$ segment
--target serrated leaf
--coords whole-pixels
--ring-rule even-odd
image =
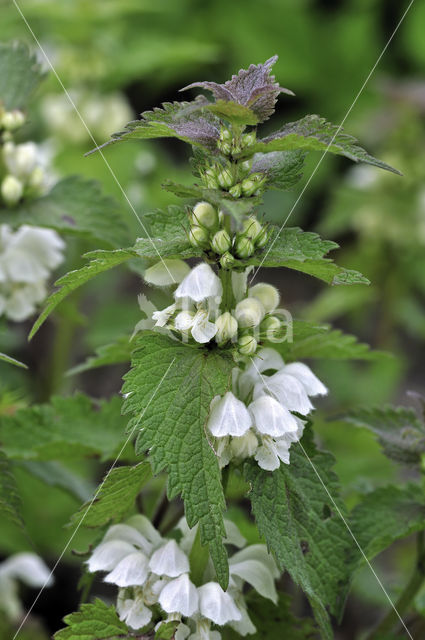
[[[408,465],[419,465],[425,450],[425,426],[419,419],[414,410],[403,407],[384,406],[386,407],[363,408],[355,409],[337,418],[359,427],[367,428],[376,434],[385,455],[396,462]]]
[[[267,178],[267,187],[273,189],[286,190],[291,188],[297,184],[302,177],[305,160],[307,154],[301,151],[291,151],[265,153],[256,153],[253,158],[252,172],[265,174]]]
[[[341,518],[314,470],[318,472],[319,476],[343,514],[345,509],[339,497],[339,485],[337,477],[332,470],[334,459],[330,454],[319,451],[313,443],[310,432],[306,431],[301,444],[293,444],[290,451],[290,465],[282,465],[272,473],[264,471],[253,461],[246,464],[244,469],[245,477],[251,486],[250,497],[253,511],[260,532],[275,555],[279,566],[286,570],[307,595],[315,611],[315,615],[325,638],[332,637],[327,619],[327,610],[337,617],[341,614],[348,588],[350,574],[347,565],[353,553],[353,542]]]
[[[121,414],[121,399],[116,397],[109,401],[100,401],[95,403],[88,397],[81,393],[70,397],[53,397],[50,404],[43,404],[17,410],[13,415],[0,415],[0,440],[4,451],[11,459],[28,460],[48,460],[77,458],[97,456],[103,461],[114,457],[124,441],[125,421]]]
[[[226,589],[228,581],[228,570],[227,557],[222,539],[224,535],[223,514],[225,503],[218,463],[205,431],[211,400],[217,395],[223,395],[229,385],[231,370],[234,365],[230,354],[222,350],[206,350],[182,344],[165,336],[146,332],[138,340],[132,359],[132,368],[126,376],[123,392],[131,394],[125,399],[124,412],[133,414],[128,429],[138,428],[136,451],[140,454],[149,449],[154,474],[164,470],[168,471],[168,494],[170,499],[181,494],[185,504],[186,519],[191,528],[199,521],[202,544],[208,544],[220,584]]]
[[[78,525],[83,524],[87,527],[97,527],[120,521],[131,508],[138,494],[142,488],[151,477],[150,465],[146,461],[132,467],[128,466],[117,467],[107,474],[99,489],[95,493],[95,501],[88,500],[71,518],[70,525]]]
[[[161,238],[163,241],[174,240],[177,234],[186,236],[189,232],[189,218],[185,208],[176,205],[172,205],[164,210],[157,210],[144,214],[143,219],[147,224],[151,236]]]
[[[89,263],[80,269],[69,272],[54,283],[61,288],[50,295],[46,302],[45,306],[39,317],[34,324],[29,335],[29,340],[33,337],[40,327],[60,302],[64,299],[71,293],[97,275],[117,266],[122,263],[137,255],[135,251],[131,249],[122,249],[111,251],[98,251],[85,254],[88,258],[93,258]]]
[[[27,365],[6,354],[2,353],[0,353],[0,361],[3,361],[9,364],[11,364],[21,368],[28,369]]]
[[[261,253],[257,253],[245,260],[238,260],[236,264],[266,267],[284,267],[300,271],[320,279],[332,285],[347,284],[369,284],[369,282],[363,275],[356,271],[346,269],[337,265],[331,260],[324,257],[329,251],[339,247],[336,243],[322,239],[316,233],[303,231],[299,228],[285,228],[280,231],[278,227],[272,226],[270,240]]]
[[[255,125],[259,123],[259,118],[250,108],[234,101],[225,101],[221,99],[207,106],[208,110],[220,117],[221,117],[237,125]]]
[[[356,162],[363,162],[399,174],[400,172],[370,155],[365,150],[358,146],[355,138],[345,133],[337,125],[333,125],[317,115],[308,115],[297,121],[285,124],[280,130],[276,131],[269,136],[257,142],[240,153],[238,157],[249,157],[254,153],[265,153],[275,151],[288,151],[300,149],[306,151],[323,151],[344,156]]]
[[[35,55],[30,53],[29,48],[24,43],[18,42],[12,43],[0,43],[0,103],[8,110],[25,108],[28,100],[31,94],[41,81],[45,75]]]
[[[3,451],[0,450],[0,513],[4,518],[9,520],[23,529],[24,525],[21,513],[21,501],[14,476],[12,470],[11,462]]]
[[[392,486],[381,487],[365,495],[352,511],[350,518],[350,526],[361,548],[369,560],[387,548],[397,540],[404,538],[416,532],[423,530],[425,526],[425,498],[423,490],[418,484],[411,483],[402,487]],[[363,563],[363,556],[358,552],[356,566]]]
[[[248,609],[248,614],[257,630],[254,634],[249,635],[250,640],[268,640],[280,638],[283,632],[288,640],[314,640],[317,636],[317,630],[312,620],[308,618],[301,619],[295,616],[291,610],[291,599],[289,595],[278,591],[278,602],[276,605],[269,600],[261,597],[255,592],[251,591],[246,597],[246,602]],[[242,636],[238,633],[227,626],[221,630],[223,640],[237,640]]]
[[[128,629],[125,623],[121,622],[113,606],[108,607],[105,603],[98,599],[96,599],[93,604],[82,604],[79,611],[65,616],[64,621],[68,626],[54,634],[54,640],[115,640],[119,638],[128,638]]]
[[[27,201],[12,209],[2,209],[1,213],[2,221],[17,227],[23,224],[28,224],[51,228],[63,233],[77,235],[113,248],[127,245],[130,240],[130,234],[123,220],[123,214],[115,200],[109,196],[104,194],[97,182],[86,180],[78,176],[70,176],[59,181],[47,195]]]
[[[70,376],[79,374],[86,371],[104,366],[121,364],[129,362],[133,345],[129,336],[121,336],[116,342],[102,346],[97,349],[95,355],[89,357],[82,363],[67,371],[66,375]]]
[[[307,358],[344,359],[363,360],[374,360],[385,357],[390,357],[387,353],[370,349],[369,345],[359,342],[355,336],[343,332],[328,325],[315,325],[302,321],[292,321],[292,342],[273,343],[273,347],[278,350],[286,361],[292,361],[303,360]]]

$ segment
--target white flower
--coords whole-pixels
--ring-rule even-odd
[[[309,396],[327,395],[328,391],[324,384],[316,377],[308,366],[300,362],[295,362],[289,364],[284,367],[284,372],[294,377],[301,382]]]
[[[145,604],[142,593],[140,594],[133,599],[125,597],[125,590],[122,590],[118,597],[117,606],[117,610],[120,620],[126,623],[131,628],[136,630],[145,626],[149,623],[152,617],[152,612]]]
[[[188,574],[184,574],[166,584],[160,593],[158,601],[162,608],[168,613],[179,613],[184,616],[192,616],[198,609],[198,592],[195,586],[190,580]]]
[[[41,559],[36,554],[28,552],[22,552],[12,556],[0,564],[0,610],[4,611],[10,620],[15,621],[24,613],[22,607],[18,594],[18,580],[32,587],[50,587],[53,583],[53,578],[51,573],[48,568]]]
[[[167,324],[169,320],[176,310],[176,306],[177,305],[173,304],[160,311],[155,311],[152,315],[152,319],[156,321],[154,326],[163,327]]]
[[[276,470],[280,465],[280,460],[286,464],[290,463],[289,445],[285,439],[274,440],[269,436],[263,436],[262,441],[262,446],[259,447],[255,455],[255,458],[261,468],[270,471]]]
[[[155,547],[159,546],[163,541],[162,537],[147,517],[141,514],[136,514],[127,519],[126,522],[127,525],[136,529],[149,543]]]
[[[253,270],[254,266],[249,266],[242,272],[238,272],[233,270],[231,277],[233,294],[235,299],[236,303],[240,302],[246,296],[247,288],[247,281],[249,273]]]
[[[241,619],[241,614],[233,599],[228,593],[223,591],[219,584],[215,582],[210,582],[198,588],[199,600],[199,608],[201,615],[207,618],[216,624],[223,625],[231,621],[236,621]]]
[[[222,293],[222,285],[220,280],[208,264],[202,263],[191,270],[189,274],[184,279],[176,290],[174,294],[176,298],[189,298],[195,302],[200,302],[209,298],[217,297],[221,297]]]
[[[208,316],[208,312],[203,309],[199,309],[194,316],[192,325],[191,334],[195,341],[199,343],[206,343],[210,341],[215,336],[217,332],[217,328],[215,324],[209,321]]]
[[[280,295],[277,289],[273,286],[267,283],[259,283],[248,289],[248,296],[257,299],[262,305],[267,314],[273,311],[278,307],[280,299]]]
[[[252,416],[257,430],[262,434],[268,435],[277,438],[282,436],[288,432],[296,433],[298,428],[297,422],[290,412],[276,400],[272,397],[267,395],[262,395],[250,404],[248,408]]]
[[[112,525],[107,531],[101,543],[111,540],[125,541],[141,549],[148,556],[152,551],[152,545],[138,529],[125,523],[119,523],[121,524]]]
[[[255,298],[246,298],[237,303],[234,313],[240,327],[245,328],[254,327],[260,324],[265,314],[265,311],[261,303]]]
[[[215,339],[218,344],[223,344],[230,340],[236,336],[238,332],[238,324],[236,319],[232,316],[230,312],[226,311],[218,317],[215,321],[216,328],[217,330],[216,334]]]
[[[174,327],[180,331],[185,332],[189,331],[192,327],[194,322],[195,312],[191,311],[183,310],[177,314],[174,320]]]
[[[136,549],[133,545],[125,541],[119,540],[108,540],[110,541],[103,542],[95,548],[91,556],[87,562],[89,572],[104,571],[112,571],[117,566],[120,561],[130,554],[134,553]]]
[[[164,259],[150,267],[145,271],[144,278],[147,283],[159,286],[165,286],[177,284],[183,281],[190,271],[190,267],[183,260],[177,259]]]
[[[175,540],[169,540],[167,543],[155,551],[150,559],[149,566],[152,572],[158,575],[163,575],[174,578],[179,576],[184,573],[188,573],[190,569],[189,565],[189,561],[185,553],[180,549]]]
[[[145,554],[139,551],[136,551],[125,556],[104,579],[105,582],[112,583],[120,587],[126,587],[130,586],[143,585],[146,581],[149,571],[148,565],[149,561]]]
[[[211,404],[211,410],[207,425],[212,434],[216,437],[221,437],[229,435],[234,436],[242,436],[249,429],[252,424],[252,419],[244,403],[235,397],[233,393],[229,391],[221,399],[217,396],[213,400]]]
[[[1,184],[1,194],[4,200],[7,205],[13,205],[17,203],[23,195],[24,187],[23,183],[19,179],[12,175],[6,175]]]
[[[26,177],[32,172],[40,158],[40,154],[39,149],[34,142],[28,142],[16,145],[10,142],[3,146],[3,156],[5,164],[10,173],[18,177]]]
[[[303,415],[308,415],[313,407],[313,406],[302,383],[298,379],[291,375],[285,373],[285,369],[276,373],[262,382],[257,384],[254,389],[254,399],[265,393],[270,393],[285,407],[291,411],[295,411]]]
[[[258,440],[256,436],[251,429],[242,436],[238,437],[233,437],[231,441],[229,446],[231,454],[231,457],[236,458],[244,459],[248,457],[252,457],[256,451],[258,447]]]

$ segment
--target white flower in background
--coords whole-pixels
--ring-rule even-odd
[[[164,622],[173,620],[178,622],[175,639],[221,640],[220,632],[211,628],[211,624],[221,626],[229,624],[241,634],[255,633],[256,629],[249,617],[244,597],[244,584],[248,583],[262,596],[277,602],[274,580],[280,575],[273,559],[268,553],[265,545],[254,545],[246,547],[246,541],[235,524],[225,519],[226,538],[224,542],[240,549],[230,558],[229,565],[230,578],[228,591],[224,591],[214,579],[214,571],[210,561],[205,568],[202,584],[198,587],[191,581],[189,557],[199,527],[189,528],[185,518],[181,519],[177,526],[181,534],[180,540],[164,539],[144,516],[136,515],[123,524],[114,525],[108,529],[101,543],[95,548],[87,562],[88,570],[108,572],[104,580],[118,585],[117,611],[120,618],[133,630],[140,630],[152,621],[154,605],[159,605],[163,612],[163,620],[156,624],[155,630]]]
[[[1,190],[2,198],[7,206],[12,206],[25,195],[41,195],[47,192],[53,185],[55,180],[54,175],[48,170],[51,159],[52,151],[49,145],[39,145],[31,141],[16,145],[13,141],[6,141],[2,148],[2,158],[7,173],[2,181]]]
[[[48,568],[41,559],[36,554],[28,552],[23,552],[12,556],[0,564],[0,608],[11,621],[17,621],[24,613],[23,608],[18,595],[18,583],[21,582],[33,588],[48,586],[53,585],[53,579]]]
[[[0,315],[4,314],[8,318],[14,321],[22,321],[29,317],[35,312],[37,304],[41,302],[46,296],[46,284],[51,273],[64,259],[62,254],[65,244],[56,232],[52,230],[23,225],[15,233],[8,225],[4,224],[0,226]]]
[[[261,468],[272,471],[278,468],[281,462],[289,465],[290,459],[289,449],[292,443],[298,441],[302,436],[305,423],[291,412],[307,416],[313,408],[310,398],[326,394],[328,390],[305,364],[297,362],[286,365],[278,352],[270,348],[266,348],[259,351],[244,370],[234,368],[232,382],[232,392],[227,392],[221,399],[218,395],[212,400],[207,426],[212,435],[216,438],[215,449],[221,467],[226,466],[232,458],[239,460],[249,457],[254,457]]]

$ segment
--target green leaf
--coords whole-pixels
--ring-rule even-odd
[[[336,243],[322,239],[315,233],[303,231],[299,228],[285,228],[281,230],[273,226],[270,239],[263,251],[246,260],[239,260],[236,264],[269,267],[286,267],[300,271],[318,278],[332,285],[347,284],[369,284],[368,280],[357,271],[346,269],[335,264],[332,260],[323,258],[329,251],[339,247]]]
[[[11,364],[21,368],[28,369],[28,367],[26,364],[22,363],[14,358],[3,353],[0,353],[0,361],[3,361],[9,364]]]
[[[60,302],[64,299],[71,293],[97,275],[117,266],[138,254],[133,249],[121,249],[112,251],[98,251],[85,254],[88,258],[92,257],[91,262],[78,270],[74,270],[68,273],[55,282],[55,285],[61,287],[47,299],[44,309],[34,324],[29,335],[29,340],[33,337],[43,323]]]
[[[256,593],[252,591],[246,596],[246,602],[248,606],[248,614],[257,629],[255,633],[249,636],[249,640],[270,640],[282,637],[282,632],[287,640],[314,640],[317,636],[317,630],[312,620],[308,618],[301,619],[295,616],[291,610],[291,599],[289,595],[279,592],[277,605],[273,604],[270,600],[263,598]],[[238,633],[227,626],[221,631],[223,640],[237,640],[242,636]]]
[[[143,215],[144,222],[146,222],[152,237],[160,238],[165,242],[175,240],[176,234],[186,238],[189,232],[189,218],[186,209],[180,206],[172,205],[165,210],[156,210]]]
[[[289,465],[282,465],[272,473],[262,470],[254,460],[245,464],[245,477],[251,487],[249,496],[260,533],[276,556],[279,566],[289,572],[294,581],[303,589],[310,601],[325,638],[332,638],[327,620],[327,610],[337,617],[341,614],[347,593],[350,574],[347,566],[352,554],[353,542],[329,495],[333,498],[343,515],[345,511],[339,496],[339,482],[332,468],[334,460],[330,454],[319,451],[312,441],[311,434],[307,429],[301,443],[292,444]]]
[[[123,393],[131,394],[125,399],[124,412],[133,414],[128,427],[130,431],[137,428],[138,432],[136,451],[140,454],[149,449],[154,474],[166,469],[169,474],[168,485],[168,495],[170,499],[181,494],[185,504],[186,519],[191,528],[199,521],[202,544],[208,544],[220,584],[226,589],[228,581],[228,568],[226,552],[222,540],[224,535],[223,514],[225,503],[218,463],[206,434],[205,427],[211,401],[217,395],[223,395],[229,386],[231,371],[234,364],[229,353],[218,349],[206,350],[185,345],[161,335],[145,332],[138,340],[132,359],[132,368],[125,378]]]
[[[237,125],[255,125],[259,123],[259,118],[249,107],[234,101],[225,101],[220,99],[215,102],[207,105],[207,109],[218,116],[226,119]]]
[[[83,525],[87,527],[99,527],[111,523],[120,521],[131,508],[139,492],[151,477],[150,464],[143,462],[135,466],[124,466],[115,468],[106,475],[102,483],[95,493],[95,501],[88,500],[71,518],[70,524]]]
[[[425,425],[419,419],[414,410],[403,407],[384,406],[386,407],[362,408],[354,409],[343,415],[336,418],[359,427],[367,428],[376,434],[386,456],[399,463],[416,466],[420,464],[422,457],[425,452]]]
[[[131,352],[133,348],[133,344],[129,336],[122,336],[114,343],[99,347],[96,351],[95,355],[89,357],[82,363],[67,371],[68,376],[79,374],[86,371],[108,365],[115,365],[130,362]]]
[[[411,483],[402,487],[390,486],[379,488],[365,495],[360,503],[353,509],[350,519],[350,526],[360,546],[369,560],[387,548],[397,540],[404,538],[416,532],[423,530],[425,526],[425,498],[423,489],[420,485]],[[363,557],[359,552],[356,557],[355,567],[363,563]]]
[[[299,149],[305,151],[323,151],[344,156],[356,162],[363,162],[399,174],[400,172],[372,156],[356,144],[356,139],[345,133],[337,125],[333,125],[317,115],[308,115],[300,120],[286,124],[280,129],[241,152],[240,157],[246,157],[258,152],[266,153],[276,151],[287,151]]]
[[[120,621],[118,616],[113,606],[108,607],[105,603],[98,599],[96,599],[93,604],[82,604],[79,611],[65,616],[64,621],[68,626],[54,634],[54,640],[115,640],[119,638],[128,638],[128,629],[125,623]]]
[[[273,347],[280,352],[284,359],[289,362],[311,358],[370,360],[374,360],[391,355],[384,352],[371,350],[369,345],[358,342],[356,337],[345,333],[328,325],[315,325],[302,321],[292,321],[293,342],[273,343]]]
[[[25,108],[30,95],[42,80],[45,75],[35,55],[31,54],[27,45],[19,42],[12,43],[0,43],[0,103],[8,110]]]
[[[21,513],[21,501],[13,473],[11,464],[8,458],[3,451],[0,450],[0,514],[5,518],[24,529],[24,525]]]
[[[177,627],[179,623],[178,621],[170,621],[161,623],[159,627],[156,631],[154,636],[155,640],[173,640],[175,636],[175,632]]]
[[[296,185],[302,177],[305,160],[307,154],[301,151],[291,151],[277,152],[264,153],[256,153],[253,158],[252,172],[259,172],[265,174],[267,178],[267,187],[272,189],[285,190],[289,189]]]
[[[91,488],[90,484],[58,462],[54,461],[44,461],[27,460],[19,462],[19,467],[46,483],[47,485],[60,488],[67,492],[81,501],[87,500],[91,494]]]
[[[94,402],[82,393],[69,397],[53,397],[50,404],[43,404],[17,410],[13,415],[0,415],[0,441],[5,452],[11,459],[30,460],[44,460],[65,459],[98,456],[103,460],[113,459],[124,441],[125,421],[121,414],[121,399],[116,397],[109,401]]]
[[[15,227],[25,224],[29,224],[52,228],[62,233],[77,235],[113,248],[127,245],[130,240],[129,232],[123,221],[123,214],[115,200],[102,192],[99,184],[93,181],[89,181],[77,176],[71,176],[59,181],[48,194],[36,199],[25,201],[18,207],[11,209],[2,209],[1,213],[2,221],[10,224]]]

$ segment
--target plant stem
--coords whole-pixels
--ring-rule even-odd
[[[372,631],[367,640],[377,639],[389,631],[399,622],[399,618],[407,609],[424,582],[425,578],[425,549],[424,545],[425,537],[425,532],[422,531],[417,534],[417,557],[415,570],[411,578],[392,609],[387,614],[376,628]]]

